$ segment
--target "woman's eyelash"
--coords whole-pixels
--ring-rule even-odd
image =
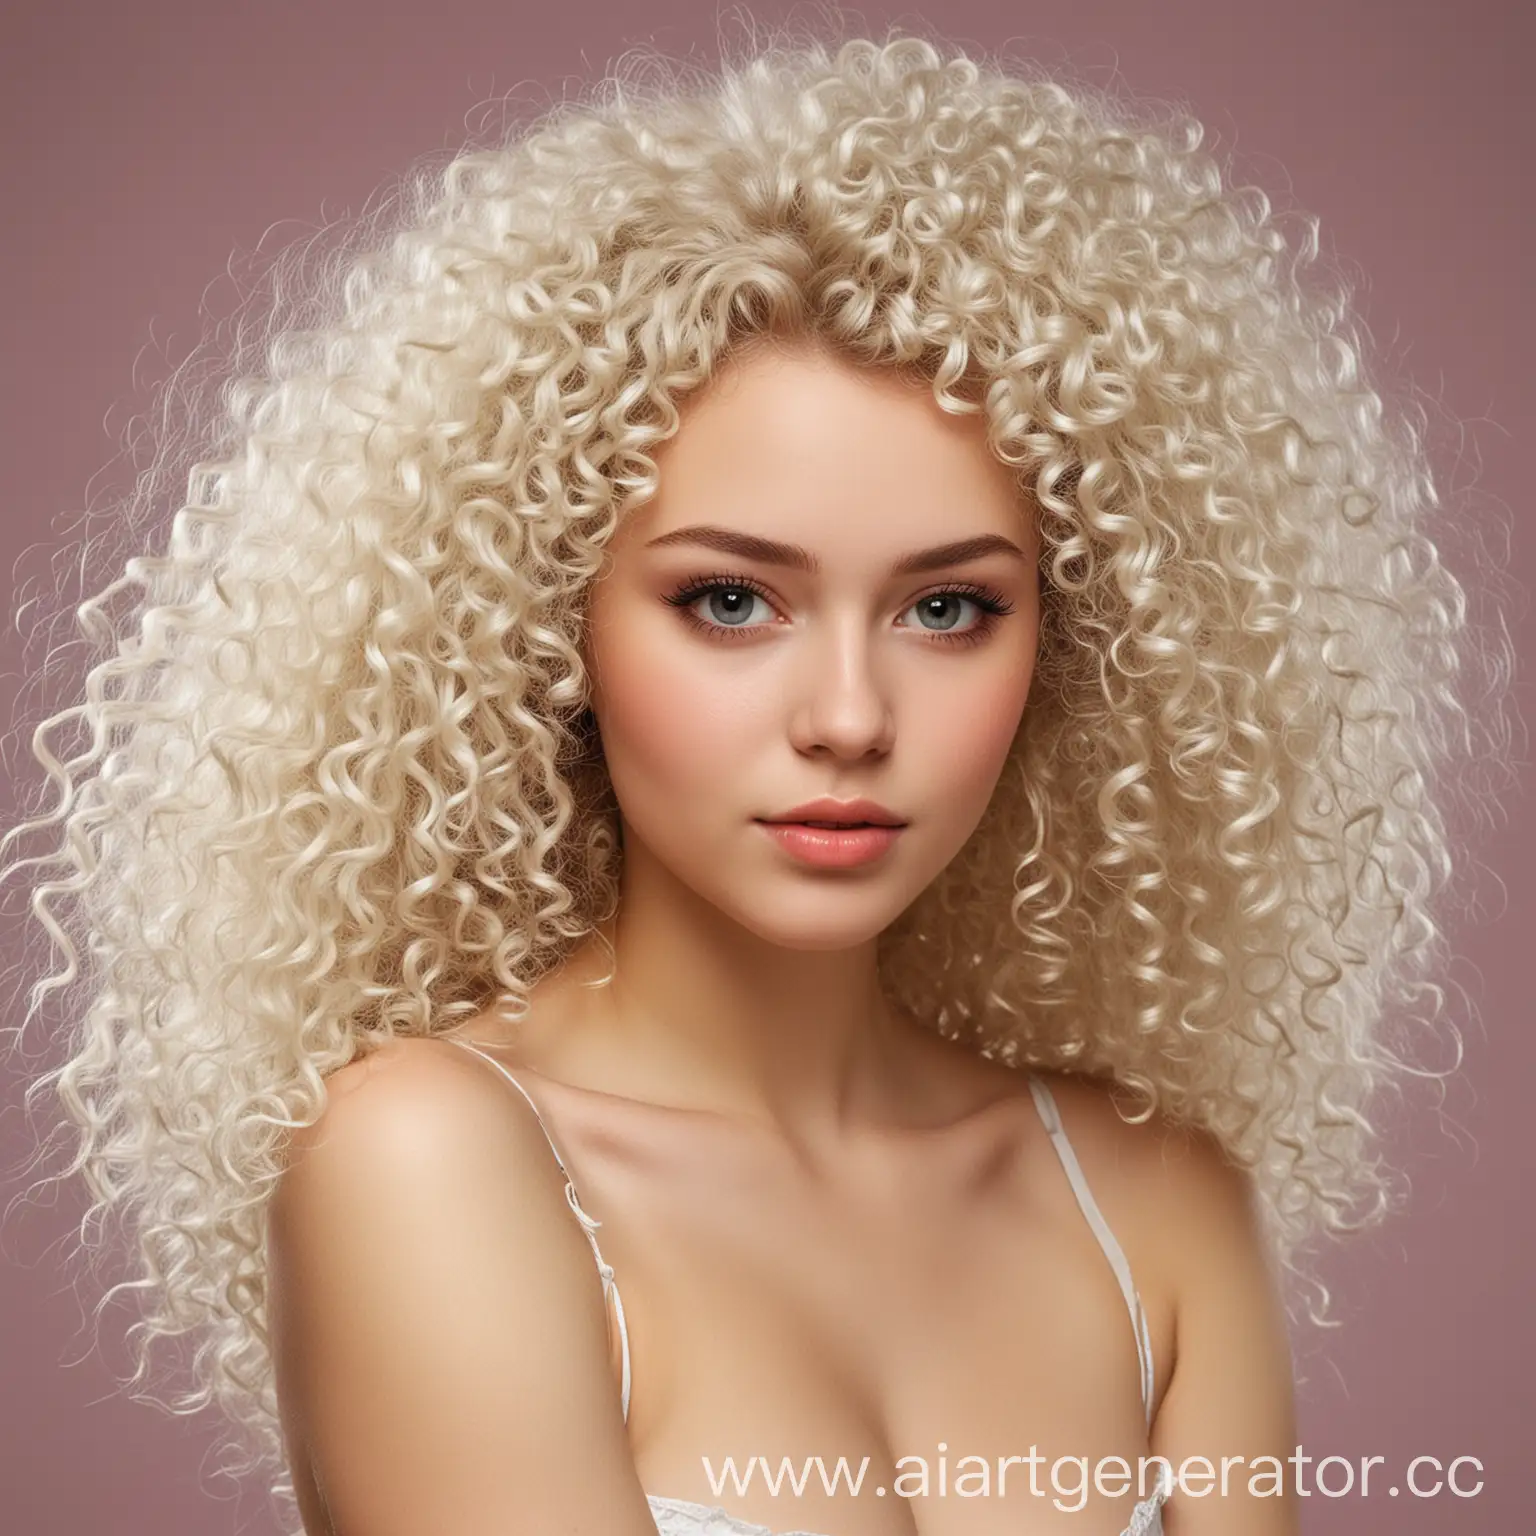
[[[752,578],[733,574],[721,573],[712,575],[689,578],[664,599],[667,603],[680,608],[688,608],[702,597],[719,590],[737,590],[751,592],[771,603],[772,597],[766,588]]]
[[[982,609],[995,616],[1003,616],[1014,612],[1014,606],[1004,596],[993,589],[973,583],[954,583],[924,592],[915,602],[920,602],[930,598],[951,594],[968,597],[977,603]]]
[[[768,589],[752,577],[736,573],[719,572],[687,578],[663,600],[677,608],[692,625],[714,637],[730,638],[757,633],[763,625],[730,626],[712,622],[693,613],[693,607],[701,598],[722,590],[752,593],[771,605],[774,600]],[[949,595],[964,597],[976,604],[982,615],[971,628],[950,633],[942,630],[921,630],[928,638],[947,644],[974,644],[986,638],[1000,618],[1014,612],[1013,604],[997,590],[972,582],[954,582],[924,591],[908,607],[934,598]]]

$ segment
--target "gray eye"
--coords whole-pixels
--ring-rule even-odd
[[[707,617],[712,621],[726,627],[743,627],[752,621],[754,604],[764,602],[760,595],[743,588],[719,587],[700,600],[704,604]]]
[[[909,611],[917,613],[920,626],[932,630],[943,631],[955,628],[962,615],[962,606],[971,601],[957,593],[938,593],[920,600]]]

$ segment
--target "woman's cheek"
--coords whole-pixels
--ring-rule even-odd
[[[648,796],[688,795],[697,804],[699,795],[719,796],[736,778],[760,736],[761,695],[751,682],[743,682],[716,657],[698,655],[705,642],[686,646],[670,635],[640,639],[599,659],[598,713],[610,774],[622,803],[626,790]],[[686,808],[672,803],[674,816]]]
[[[1027,673],[1021,682],[1017,670],[1001,670],[967,679],[951,676],[943,685],[926,690],[921,714],[926,724],[921,734],[932,754],[931,768],[935,776],[971,797],[989,797],[1016,735],[1027,693]]]

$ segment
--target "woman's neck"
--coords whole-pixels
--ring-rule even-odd
[[[764,1123],[807,1143],[838,1137],[853,1123],[885,1123],[902,1117],[897,1103],[910,1092],[917,1057],[937,1043],[888,1004],[879,983],[876,940],[844,949],[792,950],[767,942],[679,882],[657,862],[634,852],[626,863],[617,915],[535,990],[528,1037],[537,1060],[556,1076],[592,1089]],[[597,985],[612,970],[612,982]]]

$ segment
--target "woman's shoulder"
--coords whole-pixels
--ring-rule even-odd
[[[1086,1181],[1113,1230],[1124,1233],[1177,1291],[1184,1267],[1214,1247],[1258,1251],[1263,1247],[1251,1175],[1236,1164],[1212,1134],[1161,1111],[1145,1112],[1145,1101],[1118,1082],[1066,1072],[1040,1071],[1033,1074],[1047,1087]]]
[[[1145,1101],[1118,1081],[1078,1073],[1010,1065],[952,1040],[925,1040],[919,1061],[955,1104],[1005,1115],[1021,1148],[1032,1144],[1037,1152],[1055,1161],[1046,1147],[1046,1129],[1029,1082],[1032,1076],[1046,1088],[1090,1189],[1116,1233],[1126,1229],[1137,1248],[1150,1254],[1166,1247],[1175,1263],[1178,1245],[1215,1227],[1245,1231],[1251,1226],[1251,1186],[1247,1174],[1233,1163],[1213,1136],[1160,1110],[1147,1114]]]
[[[1147,1112],[1146,1098],[1114,1079],[1058,1070],[1034,1069],[1019,1072],[1021,1097],[1029,1096],[1027,1077],[1035,1077],[1048,1091],[1073,1142],[1089,1142],[1136,1174],[1179,1177],[1179,1170],[1192,1177],[1210,1177],[1218,1168],[1233,1167],[1214,1136],[1160,1108]]]
[[[323,1181],[361,1183],[369,1179],[438,1183],[499,1200],[509,1180],[534,1199],[528,1209],[563,1210],[564,1200],[540,1200],[542,1190],[560,1197],[562,1185],[549,1143],[530,1105],[487,1062],[438,1038],[399,1037],[383,1042],[326,1077],[326,1105],[315,1121],[293,1132],[285,1152],[285,1171],[277,1198],[292,1200],[296,1186]]]
[[[441,1529],[452,1525],[466,1486],[476,1489],[477,1509],[501,1528],[570,1509],[571,1487],[580,1483],[583,1529],[626,1500],[633,1516],[624,1529],[639,1529],[641,1509],[615,1391],[602,1293],[585,1236],[566,1206],[561,1175],[532,1110],[488,1064],[438,1039],[399,1039],[332,1073],[324,1113],[305,1132],[272,1200],[268,1248],[269,1324],[284,1436],[308,1458],[311,1481],[325,1487],[336,1529]],[[380,1460],[378,1446],[404,1448]]]
[[[487,1062],[436,1038],[396,1038],[330,1074],[327,1101],[319,1118],[293,1136],[282,1173],[267,1206],[273,1299],[288,1313],[298,1305],[321,1312],[328,1287],[352,1285],[360,1274],[404,1273],[423,1265],[466,1301],[483,1275],[499,1275],[529,1295],[567,1298],[560,1305],[581,1320],[573,1324],[603,1335],[602,1302],[585,1236],[568,1209],[560,1167],[534,1109]],[[424,1338],[434,1324],[418,1317],[414,1323]]]

